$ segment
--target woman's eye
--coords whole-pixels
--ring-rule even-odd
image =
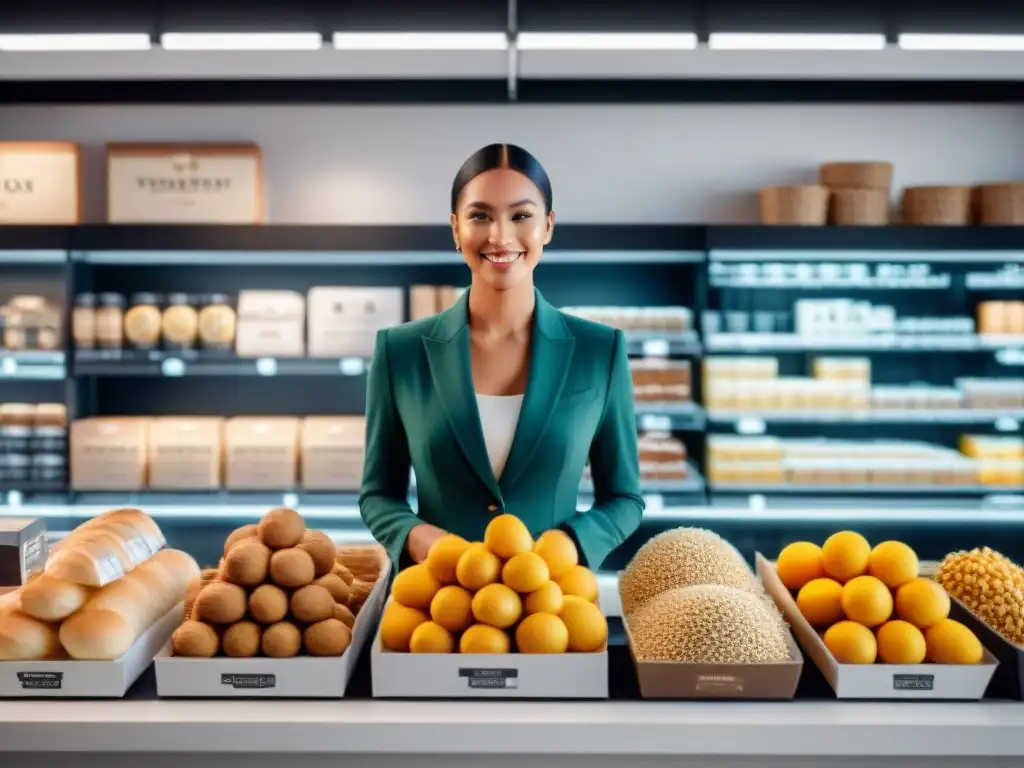
[[[531,214],[527,213],[518,213],[513,216],[513,220],[524,220],[532,218]]]
[[[474,212],[469,215],[470,220],[482,221],[487,219],[486,214],[479,212]]]

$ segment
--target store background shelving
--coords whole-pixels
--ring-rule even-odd
[[[604,567],[617,568],[653,532],[684,523],[713,527],[746,551],[773,551],[798,534],[815,540],[842,523],[856,526],[874,539],[884,534],[908,539],[927,556],[971,543],[975,529],[1024,527],[1022,488],[816,485],[812,487],[733,485],[706,482],[708,435],[860,438],[902,436],[955,448],[960,433],[1020,435],[1023,412],[955,409],[930,412],[704,411],[700,362],[710,356],[778,355],[783,373],[806,375],[810,360],[819,355],[870,357],[874,384],[904,384],[920,381],[947,386],[958,376],[1024,376],[1024,337],[983,338],[971,333],[956,338],[809,336],[786,333],[705,333],[700,320],[710,311],[789,306],[798,299],[849,295],[890,302],[904,312],[974,316],[977,302],[985,298],[1024,299],[1024,281],[1019,270],[997,280],[985,276],[1024,264],[1024,232],[1017,228],[812,228],[717,226],[560,225],[535,279],[547,298],[559,306],[686,306],[695,313],[694,332],[629,334],[630,356],[669,356],[692,361],[694,404],[637,403],[638,429],[670,431],[685,442],[693,470],[688,480],[651,482],[644,488],[649,508],[640,531]],[[312,285],[362,285],[465,284],[466,272],[447,227],[219,226],[101,226],[0,228],[0,301],[31,280],[35,290],[58,297],[66,309],[79,291],[227,292],[258,288],[291,288],[304,293]],[[66,311],[64,349],[50,353],[0,353],[0,402],[66,402],[70,419],[94,415],[144,415],[361,414],[365,405],[365,358],[238,359],[166,351],[109,353],[73,349]],[[336,530],[362,536],[354,488],[343,493],[311,494],[295,488],[273,493],[85,493],[23,484],[6,488],[4,514],[46,514],[53,528],[70,525],[88,510],[135,503],[162,517],[172,539],[202,528],[230,528],[273,505],[291,502]],[[787,279],[754,286],[735,277],[729,268],[765,264],[862,264],[928,265],[929,278],[873,280],[859,285]],[[590,503],[592,484],[581,485],[580,507]]]

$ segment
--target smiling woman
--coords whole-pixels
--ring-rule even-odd
[[[575,539],[584,564],[596,569],[639,525],[642,510],[632,383],[622,331],[566,315],[547,302],[533,285],[533,273],[554,233],[551,184],[541,164],[525,149],[496,143],[478,150],[461,166],[451,189],[451,223],[454,241],[471,271],[471,287],[449,311],[380,332],[368,378],[366,448],[360,510],[372,535],[384,545],[398,568],[406,558],[422,563],[433,543],[449,532],[470,540],[481,540],[488,522],[506,512],[521,518],[534,536],[547,529],[562,529]],[[588,459],[594,480],[595,503],[588,511],[577,511],[578,488]],[[416,474],[418,511],[414,513],[407,502],[410,466]]]

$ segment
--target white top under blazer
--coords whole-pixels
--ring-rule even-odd
[[[522,406],[524,395],[484,395],[476,394],[477,402],[484,439],[489,459],[495,478],[500,478],[503,471],[510,452]]]

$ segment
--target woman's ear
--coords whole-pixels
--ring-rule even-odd
[[[459,239],[457,228],[457,216],[453,212],[450,216],[450,221],[452,229],[452,232],[454,243],[456,250],[461,250],[461,245]]]
[[[549,245],[552,239],[555,219],[555,215],[553,211],[550,211],[547,216],[545,236],[544,241],[544,245]]]

